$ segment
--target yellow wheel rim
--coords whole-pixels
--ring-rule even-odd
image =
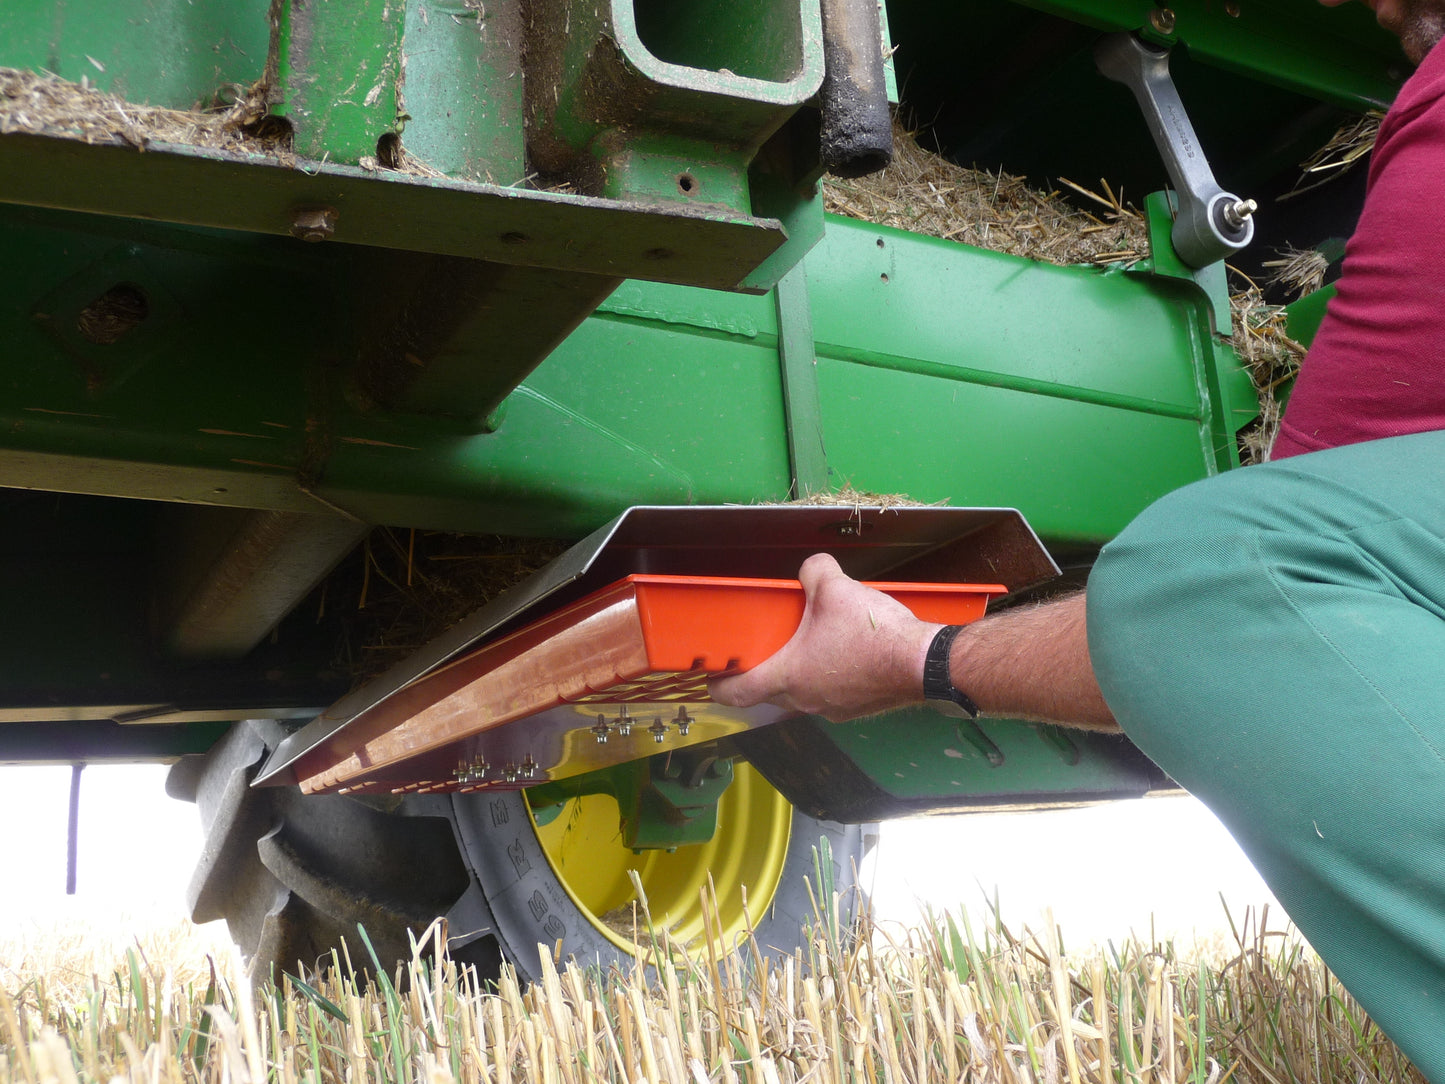
[[[718,802],[718,827],[710,842],[678,848],[673,854],[654,849],[635,854],[621,842],[617,801],[608,795],[590,795],[570,800],[552,821],[535,829],[556,877],[593,926],[623,951],[634,948],[632,906],[637,894],[627,871],[636,869],[656,928],[666,928],[675,944],[699,946],[710,929],[730,948],[747,929],[749,915],[756,924],[771,905],[783,872],[791,830],[791,805],[748,764],[736,763],[733,781]],[[713,920],[703,902],[710,874],[716,891],[717,917]],[[640,937],[648,937],[640,911],[637,918]]]

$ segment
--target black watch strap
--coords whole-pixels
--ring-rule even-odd
[[[926,654],[923,679],[923,693],[926,701],[954,705],[962,714],[971,719],[978,718],[979,709],[972,699],[953,684],[950,671],[950,655],[953,642],[964,626],[948,625],[940,629],[935,635]]]

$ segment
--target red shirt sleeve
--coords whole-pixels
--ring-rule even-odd
[[[1437,45],[1403,87],[1382,125],[1372,156],[1364,208],[1357,229],[1347,245],[1343,274],[1295,385],[1271,457],[1275,459],[1350,443],[1445,428],[1445,45]]]

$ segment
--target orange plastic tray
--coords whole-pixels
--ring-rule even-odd
[[[637,575],[629,576],[595,595],[634,596],[649,661],[657,671],[699,669],[710,672],[752,668],[770,657],[794,635],[802,620],[806,600],[800,582],[793,580]],[[1001,585],[933,584],[874,582],[867,585],[898,600],[922,620],[947,624],[965,624],[982,616],[990,598],[1007,593]]]
[[[472,737],[505,729],[522,719],[540,750],[543,736],[534,717],[564,705],[707,702],[708,675],[752,668],[780,649],[798,629],[804,612],[805,595],[798,580],[639,575],[629,576],[462,658],[408,686],[361,716],[336,744],[317,747],[297,765],[303,788],[311,792],[355,784],[365,775]],[[962,625],[983,616],[989,599],[1007,593],[1002,585],[901,583],[868,584],[903,603],[923,621]]]

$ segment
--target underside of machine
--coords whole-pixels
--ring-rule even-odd
[[[1002,585],[1010,603],[1081,584],[1093,552],[1158,495],[1239,464],[1236,439],[1260,405],[1234,351],[1225,261],[1256,279],[1284,245],[1337,259],[1362,199],[1362,169],[1298,196],[1299,165],[1347,119],[1388,104],[1407,66],[1365,11],[1282,0],[891,1],[880,24],[850,1],[252,0],[222,4],[17,0],[0,12],[0,591],[0,762],[178,760],[171,789],[198,802],[211,839],[191,893],[197,919],[225,917],[260,969],[311,959],[360,921],[400,953],[406,929],[445,913],[459,954],[532,968],[539,939],[588,956],[627,951],[628,868],[641,868],[652,908],[693,939],[746,926],[743,885],[783,950],[797,940],[821,836],[846,887],[874,820],[899,815],[1136,797],[1171,784],[1123,739],[919,711],[839,726],[808,717],[715,718],[698,681],[638,700],[587,688],[518,715],[460,694],[497,668],[497,644],[631,573],[787,579],[808,551],[839,551],[868,579]],[[1038,188],[1103,179],[1148,219],[1151,252],[1114,263],[1060,266],[825,213],[820,177],[876,167],[889,98],[920,141],[956,163],[1023,175]],[[1191,119],[1154,134],[1123,83],[1177,94]],[[1192,251],[1177,224],[1217,195],[1233,218]],[[844,489],[943,508],[851,497],[840,506],[734,510]],[[1140,55],[1139,68],[1100,75],[1103,40]],[[647,665],[674,678],[738,663],[751,634],[711,666]],[[1297,307],[1300,338],[1328,289]],[[711,873],[719,912],[696,902]]]

